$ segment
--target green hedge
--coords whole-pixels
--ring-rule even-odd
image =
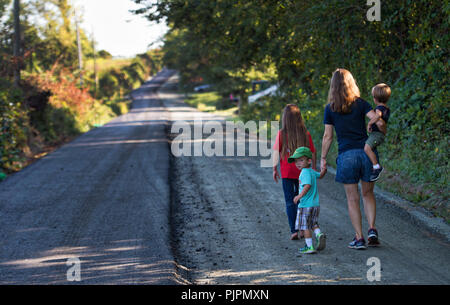
[[[27,141],[27,133],[29,125],[29,122],[27,114],[23,109],[20,103],[23,97],[20,90],[12,89],[12,84],[5,80],[0,78],[0,130],[1,128],[0,137],[0,179],[4,178],[4,174],[16,170],[20,169],[22,160],[21,154],[22,150],[25,146]]]

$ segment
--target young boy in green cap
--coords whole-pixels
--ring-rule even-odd
[[[300,193],[294,199],[294,203],[300,202],[298,206],[296,224],[296,229],[303,231],[305,238],[306,246],[300,249],[301,254],[308,253],[306,254],[314,253],[318,250],[323,250],[325,247],[325,234],[320,231],[318,220],[320,210],[319,201],[319,197],[317,187],[317,178],[322,179],[326,173],[326,169],[322,169],[320,173],[311,168],[312,158],[312,151],[307,147],[298,147],[293,155],[288,158],[289,163],[295,162],[296,167],[302,171],[299,178],[300,182]],[[316,247],[313,246],[312,231],[314,231],[316,242]]]

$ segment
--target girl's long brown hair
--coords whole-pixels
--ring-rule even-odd
[[[351,112],[351,107],[353,103],[356,99],[360,97],[360,91],[352,75],[347,69],[339,69],[335,70],[331,78],[330,87],[328,95],[328,103],[330,103],[331,109],[334,112],[343,113],[347,113]]]
[[[288,153],[291,154],[299,147],[304,146],[309,147],[309,142],[307,138],[307,130],[302,117],[300,110],[298,106],[294,104],[289,104],[283,109],[281,135],[282,139],[281,158],[284,158]]]

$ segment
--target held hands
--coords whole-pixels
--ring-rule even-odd
[[[319,179],[322,179],[325,175],[327,172],[327,163],[326,158],[321,158],[321,168],[320,175]]]
[[[299,195],[295,196],[293,200],[293,201],[296,205],[300,200],[302,197],[300,193]]]
[[[321,178],[323,178],[327,172],[327,168],[321,168],[320,177]]]
[[[326,158],[322,157],[321,160],[321,165],[320,163],[321,171],[321,173],[324,169],[326,173],[327,169],[327,163]]]

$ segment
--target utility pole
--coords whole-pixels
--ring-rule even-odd
[[[76,29],[76,33],[78,49],[78,59],[79,63],[80,79],[80,86],[83,86],[83,68],[82,51],[81,40],[80,36],[79,23],[78,17],[75,10],[75,17]]]
[[[92,44],[93,50],[94,68],[94,98],[96,98],[97,97],[98,83],[97,67],[96,58],[96,54],[95,41],[94,30],[92,26]]]
[[[20,58],[21,54],[20,47],[20,41],[21,37],[20,30],[20,0],[14,0],[13,12],[14,14],[14,43],[13,47],[14,65],[14,87],[18,88],[20,85],[20,68],[21,70],[20,63]]]

